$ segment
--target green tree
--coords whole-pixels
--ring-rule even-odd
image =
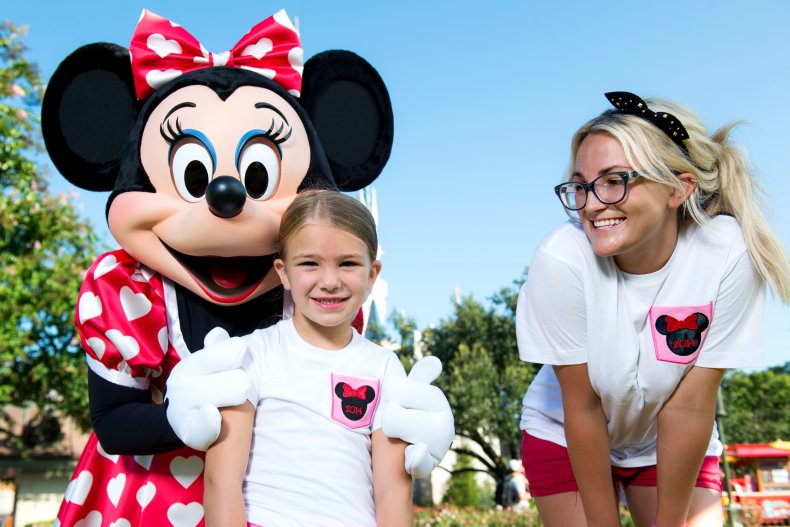
[[[385,327],[375,318],[373,318],[368,321],[364,336],[369,340],[380,345],[385,344],[389,337]]]
[[[80,218],[70,196],[52,194],[35,158],[42,151],[37,118],[43,88],[36,66],[25,59],[25,47],[20,40],[24,32],[9,22],[0,25],[0,182],[2,189],[0,196],[0,322],[0,406],[35,403],[43,412],[42,426],[52,428],[52,414],[71,415],[83,427],[89,427],[87,407],[87,372],[73,323],[77,294],[85,271],[93,260],[97,240],[90,225]],[[11,430],[7,414],[0,408],[0,438],[6,445],[23,451],[43,435],[27,429],[23,439]]]
[[[444,371],[435,384],[444,391],[453,410],[457,435],[465,440],[451,449],[458,454],[475,458],[497,482],[507,475],[506,463],[508,458],[520,458],[520,436],[519,423],[523,396],[537,368],[519,360],[515,333],[515,312],[519,288],[527,276],[523,276],[509,287],[504,288],[492,296],[488,307],[468,296],[455,303],[453,315],[433,327],[423,330],[423,354],[436,356],[443,361]],[[413,320],[401,315],[390,320],[400,333],[403,355],[409,355],[415,344],[407,340],[413,332],[414,326]],[[454,468],[453,474],[479,470],[470,466]],[[472,448],[468,443],[474,443],[477,448]]]
[[[394,349],[407,373],[415,363],[415,334],[418,334],[417,324],[414,318],[402,312],[394,311],[389,318],[390,321],[397,333],[396,341],[401,344]]]
[[[475,479],[475,472],[470,470],[472,465],[471,458],[467,455],[461,454],[458,457],[451,477],[447,484],[443,498],[443,502],[448,503],[453,503],[459,506],[466,507],[480,507],[483,495],[480,487]]]
[[[746,372],[741,370],[732,370],[727,373],[722,383],[724,404],[727,415],[724,422],[727,443],[767,443],[780,439],[790,440],[790,361],[782,366],[778,366],[759,371]]]

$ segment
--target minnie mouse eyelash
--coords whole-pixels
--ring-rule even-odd
[[[184,133],[179,118],[175,119],[175,130],[170,121],[166,121],[160,125],[160,134],[167,143],[172,146],[178,140],[188,135]],[[289,126],[285,135],[282,135],[285,128],[285,122],[281,123],[275,132],[276,121],[272,119],[271,124],[268,130],[264,131],[261,135],[278,146],[288,140],[292,134],[292,130]]]
[[[279,127],[276,132],[274,132],[275,122],[272,118],[272,123],[268,130],[263,133],[263,136],[275,143],[279,148],[279,145],[288,140],[292,134],[292,129],[289,127],[286,134],[283,136],[281,136],[285,126],[285,122],[281,123]]]
[[[167,120],[160,125],[160,134],[168,144],[172,146],[177,140],[185,136],[181,127],[180,122],[178,118],[176,118],[175,125],[175,131],[170,123],[171,122]],[[165,125],[167,130],[165,132]]]

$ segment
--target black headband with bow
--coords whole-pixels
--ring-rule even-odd
[[[678,118],[671,114],[664,112],[655,112],[648,108],[647,104],[638,96],[629,92],[609,92],[604,94],[611,104],[620,112],[641,117],[657,127],[661,130],[688,155],[688,151],[683,141],[689,138],[688,132]]]

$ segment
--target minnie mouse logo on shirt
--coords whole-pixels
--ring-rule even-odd
[[[365,378],[340,374],[332,372],[331,381],[327,389],[331,391],[331,419],[350,429],[361,430],[371,425],[379,400],[381,381],[375,378]]]
[[[713,316],[713,302],[698,305],[652,306],[649,311],[650,325],[655,354],[658,361],[683,365],[693,364],[704,349],[704,344]]]
[[[354,421],[360,420],[365,414],[367,410],[368,404],[376,398],[375,390],[370,385],[366,385],[356,388],[344,382],[336,383],[335,390],[335,394],[341,399],[343,415],[348,419]]]
[[[684,357],[692,354],[701,346],[702,334],[709,325],[709,320],[707,316],[699,312],[695,312],[682,319],[678,319],[668,315],[663,315],[657,318],[655,322],[655,328],[661,334],[666,336],[667,347],[673,354]]]

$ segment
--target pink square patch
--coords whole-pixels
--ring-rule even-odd
[[[332,402],[332,409],[331,416],[333,420],[349,428],[354,429],[370,426],[372,422],[374,413],[379,400],[380,383],[379,379],[365,379],[332,373],[331,378]]]
[[[670,362],[680,364],[689,364],[696,360],[700,352],[704,340],[712,320],[712,301],[706,305],[698,306],[682,306],[670,307],[652,306],[649,313],[653,340],[657,360],[664,362]]]

